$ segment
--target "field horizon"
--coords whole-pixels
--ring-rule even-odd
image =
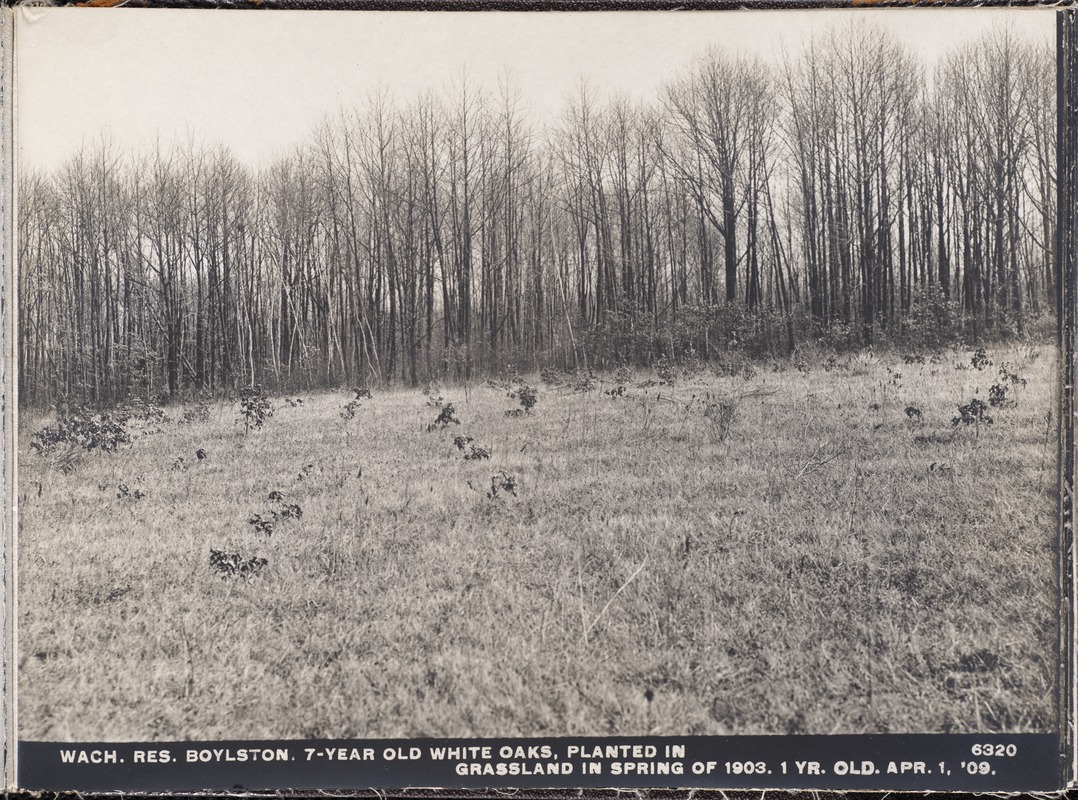
[[[19,735],[25,740],[116,740],[950,732],[1031,732],[1055,729],[1058,348],[1042,342],[910,352],[869,350],[763,364],[744,361],[579,375],[531,374],[420,389],[304,392],[248,401],[249,413],[227,400],[131,409],[115,452],[92,451],[37,435],[57,417],[25,409],[19,432]]]

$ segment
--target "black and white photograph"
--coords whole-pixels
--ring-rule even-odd
[[[539,12],[265,12],[21,7],[16,9],[17,169],[17,734],[31,742],[884,734],[1049,734],[1060,730],[1060,294],[1056,13],[1037,9]]]

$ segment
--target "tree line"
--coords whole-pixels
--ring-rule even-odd
[[[287,155],[255,168],[242,163],[224,146],[181,145],[132,154],[105,137],[51,172],[24,168],[19,177],[20,401],[106,404],[129,397],[224,391],[258,382],[277,389],[467,378],[505,367],[581,370],[728,353],[787,355],[808,341],[839,347],[885,342],[933,343],[1019,334],[1055,310],[1055,63],[1053,49],[999,28],[927,65],[885,29],[856,24],[832,30],[773,62],[716,47],[701,54],[646,102],[606,96],[582,80],[556,119],[537,122],[508,81],[482,88],[462,75],[443,90],[401,100],[384,91],[322,123]]]

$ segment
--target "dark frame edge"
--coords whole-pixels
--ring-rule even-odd
[[[8,0],[0,0],[0,435],[2,442],[0,453],[0,471],[4,479],[4,493],[0,505],[0,562],[3,590],[0,594],[0,645],[2,652],[0,659],[0,690],[3,696],[0,705],[0,781],[4,788],[14,788],[16,781],[17,738],[15,732],[15,586],[16,574],[14,511],[15,489],[14,430],[14,318],[15,314],[14,221],[15,208],[14,137],[14,23],[15,11]]]
[[[507,11],[530,12],[559,11],[612,11],[625,10],[648,11],[751,10],[789,10],[863,8],[966,8],[981,7],[1051,9],[1078,8],[1078,0],[44,0],[2,0],[13,5],[35,5],[96,7],[217,9],[246,10],[303,10],[434,11]]]
[[[14,9],[8,0],[0,0],[0,435],[2,442],[0,453],[0,471],[4,479],[4,493],[0,505],[0,561],[3,589],[0,593],[0,645],[0,691],[3,695],[0,704],[0,780],[5,788],[14,787],[16,781],[15,688],[15,631],[14,627],[15,539],[13,522],[14,506],[14,397],[13,393],[14,337],[14,197]]]
[[[1075,467],[1078,462],[1078,442],[1075,437],[1078,318],[1078,0],[808,0],[88,0],[58,0],[48,5],[191,9],[483,11],[752,10],[870,8],[941,8],[984,7],[1057,9],[1057,113],[1057,277],[1059,297],[1058,342],[1060,348],[1059,465],[1059,682],[1057,703],[1060,727],[1059,788],[1078,787],[1078,594],[1074,520]],[[14,66],[16,5],[39,5],[35,0],[0,0],[0,353],[0,470],[5,482],[0,508],[0,566],[3,572],[0,605],[0,791],[17,791],[15,616],[15,439],[17,315],[15,268],[15,136],[14,132],[15,76]],[[524,790],[511,792],[517,798],[577,797],[576,790]],[[758,790],[688,790],[689,795],[718,797],[761,796]],[[447,790],[427,788],[394,792],[400,797],[446,798]],[[635,795],[653,798],[685,797],[685,790],[636,790]],[[853,798],[875,796],[868,792],[817,791],[813,795]],[[452,796],[482,798],[493,793],[482,789],[452,791]],[[289,791],[243,792],[243,796],[288,797]],[[587,790],[591,796],[621,797],[622,790]],[[378,790],[367,796],[384,797]]]
[[[1058,189],[1057,206],[1057,274],[1060,308],[1058,331],[1061,360],[1061,398],[1059,428],[1060,441],[1059,532],[1060,629],[1059,658],[1060,786],[1072,786],[1076,779],[1075,723],[1077,718],[1075,702],[1075,618],[1078,613],[1075,591],[1075,563],[1073,513],[1074,470],[1075,464],[1074,401],[1076,312],[1076,271],[1078,267],[1078,110],[1078,12],[1070,8],[1057,14],[1057,99],[1058,111],[1057,168]]]

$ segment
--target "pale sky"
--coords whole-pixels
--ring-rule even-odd
[[[520,91],[522,104],[539,118],[558,114],[583,76],[599,91],[652,98],[662,85],[711,44],[779,59],[784,48],[796,52],[804,38],[853,17],[885,25],[931,64],[940,54],[1000,24],[1009,24],[1022,36],[1052,45],[1055,33],[1054,11],[1039,9],[927,9],[694,12],[386,12],[56,8],[18,7],[16,11],[18,134],[22,164],[52,168],[107,130],[123,149],[143,148],[159,137],[166,144],[192,135],[209,145],[223,143],[250,165],[265,161],[301,142],[320,119],[342,107],[360,105],[380,86],[407,102],[426,89],[442,92],[466,67],[471,78],[493,92],[506,67]]]

